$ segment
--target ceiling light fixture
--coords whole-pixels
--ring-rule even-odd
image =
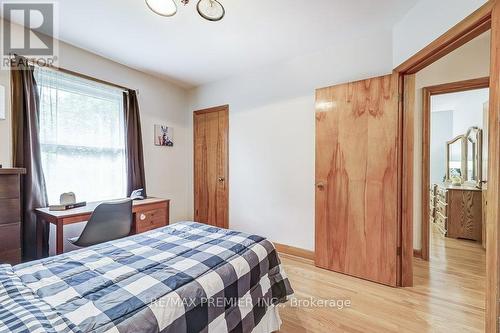
[[[170,17],[176,14],[177,12],[177,6],[174,0],[145,0],[148,7],[155,13],[162,16]]]
[[[207,20],[212,21],[220,21],[225,15],[225,9],[221,3],[216,0],[199,0],[197,4],[197,10],[200,16]],[[155,13],[159,15],[169,17],[175,15],[177,12],[177,6],[174,0],[145,0],[148,7]],[[188,5],[190,0],[180,0],[183,5]]]
[[[197,10],[200,16],[210,21],[220,21],[225,15],[225,10],[221,3],[216,0],[199,0],[197,6]]]

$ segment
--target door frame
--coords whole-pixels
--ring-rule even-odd
[[[490,0],[451,29],[393,70],[399,76],[399,92],[401,97],[399,105],[401,137],[400,144],[402,148],[401,175],[401,210],[402,268],[401,285],[406,286],[413,286],[413,272],[412,268],[413,252],[413,168],[404,166],[412,166],[414,160],[413,156],[414,142],[413,134],[414,122],[414,108],[407,100],[415,97],[408,85],[414,84],[414,74],[485,32],[491,29],[491,53],[489,119],[491,126],[490,130],[488,176],[489,182],[488,192],[487,233],[486,266],[486,333],[499,332],[498,323],[500,293],[499,266],[499,251],[500,230],[499,225],[500,209],[500,80],[500,0]],[[411,94],[405,97],[405,90]]]
[[[196,208],[197,197],[196,190],[196,167],[195,169],[196,160],[195,156],[196,150],[195,151],[196,143],[196,133],[194,129],[195,127],[196,116],[198,115],[217,112],[225,112],[228,122],[225,133],[227,145],[226,160],[226,167],[227,173],[225,179],[226,192],[225,195],[225,201],[227,204],[225,209],[227,218],[224,228],[229,228],[230,221],[229,220],[229,191],[230,187],[229,178],[229,144],[230,146],[229,137],[229,104],[224,105],[202,109],[201,110],[193,111],[193,216],[196,216],[195,212]]]
[[[431,96],[488,88],[490,87],[489,77],[480,78],[460,81],[425,87],[423,88],[422,113],[422,126],[423,130],[422,141],[422,168],[421,199],[421,234],[422,240],[421,259],[428,261],[430,252],[430,244],[429,240],[430,236],[429,195],[430,173],[430,143],[431,135],[430,131],[431,123]]]

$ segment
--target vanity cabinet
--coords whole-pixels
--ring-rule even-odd
[[[481,242],[483,235],[482,228],[483,230],[483,195],[481,189],[466,185],[458,186],[453,186],[449,184],[438,184],[433,186],[435,190],[435,198],[429,201],[435,206],[431,208],[431,220],[446,237],[472,240]]]

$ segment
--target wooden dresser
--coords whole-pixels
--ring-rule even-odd
[[[437,189],[437,185],[433,184],[430,188],[429,197],[429,206],[430,204],[429,211],[429,215],[430,221],[429,225],[431,225],[435,224],[435,216],[437,200],[436,194]],[[441,231],[444,235],[445,231],[441,228],[443,227],[439,225]]]
[[[446,237],[454,238],[467,239],[481,242],[483,235],[482,231],[483,227],[482,223],[483,215],[483,195],[481,189],[466,185],[460,186],[453,186],[450,184],[439,184],[431,186],[430,201],[430,219]]]
[[[21,232],[22,228],[21,221],[21,176],[27,171],[24,169],[12,169],[0,168],[0,263],[17,264],[21,262],[22,251],[21,248]]]

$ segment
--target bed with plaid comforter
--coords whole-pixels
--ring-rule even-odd
[[[261,237],[190,222],[182,222],[161,229],[42,260],[12,267],[5,265],[0,268],[0,307],[10,306],[9,311],[0,313],[0,332],[7,331],[21,332],[30,331],[36,326],[38,332],[163,332],[167,333],[198,332],[251,332],[260,322],[269,308],[285,302],[293,292],[274,247],[269,241]]]

